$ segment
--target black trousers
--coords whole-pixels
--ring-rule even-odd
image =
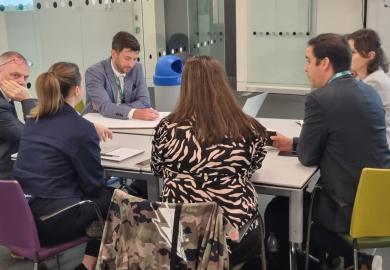
[[[276,237],[278,244],[278,252],[267,252],[270,269],[288,269],[289,265],[289,199],[285,197],[275,197],[266,208],[265,215],[266,241],[270,235]],[[318,224],[312,224],[310,242],[310,254],[314,256],[320,260],[320,264],[326,263],[327,259],[331,259],[340,256],[344,257],[344,261],[346,266],[353,264],[353,248],[334,232],[327,229]],[[303,217],[304,227],[304,244],[306,240],[308,212],[310,203],[310,193],[306,193],[304,197],[304,213]],[[303,269],[304,258],[298,258],[299,269]],[[310,264],[310,269],[317,269],[319,265]]]
[[[85,235],[86,228],[94,221],[99,219],[93,206],[89,205],[81,205],[78,207],[72,208],[56,216],[45,221],[41,221],[40,217],[50,214],[80,201],[79,198],[51,199],[35,198],[29,203],[36,223],[41,244],[44,245],[50,245],[72,240]],[[114,189],[110,187],[103,187],[97,197],[83,197],[81,200],[91,200],[95,202],[99,208],[102,214],[104,219],[106,218],[112,195]],[[100,240],[92,239],[87,242],[85,254],[96,257],[98,256],[100,245]]]

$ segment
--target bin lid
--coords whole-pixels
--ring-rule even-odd
[[[163,56],[158,59],[155,69],[155,73],[153,77],[154,84],[157,86],[164,86],[181,85],[181,78],[183,66],[181,58],[175,55],[166,55],[168,56]]]

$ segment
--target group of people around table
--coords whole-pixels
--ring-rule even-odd
[[[373,30],[363,29],[346,36],[328,33],[315,36],[307,43],[305,71],[313,90],[306,98],[304,122],[299,138],[289,138],[279,133],[271,137],[274,147],[284,151],[296,151],[301,164],[309,166],[319,166],[321,175],[319,182],[323,188],[315,203],[312,236],[312,252],[323,264],[338,256],[344,256],[346,266],[352,265],[352,248],[341,243],[336,233],[349,231],[353,203],[360,174],[364,167],[390,168],[390,152],[388,142],[390,131],[390,80],[386,74],[389,66],[378,35]],[[38,77],[35,85],[37,101],[26,88],[29,74],[28,61],[19,53],[10,51],[0,54],[0,179],[17,179],[28,197],[30,206],[36,221],[41,244],[54,244],[84,235],[86,227],[98,219],[92,206],[86,205],[70,211],[64,216],[44,221],[39,218],[81,200],[89,199],[95,202],[106,217],[113,189],[106,186],[101,163],[99,141],[112,137],[112,132],[100,125],[91,123],[78,114],[74,108],[84,97],[81,71],[76,64],[64,62],[56,63]],[[227,220],[239,230],[254,217],[259,215],[257,194],[250,180],[253,173],[260,168],[266,153],[266,130],[257,120],[243,113],[234,96],[223,68],[214,57],[207,56],[194,56],[185,61],[180,98],[174,110],[157,125],[152,143],[151,170],[163,180],[161,201],[183,203],[214,201],[221,207]],[[85,76],[87,103],[85,112],[98,112],[109,118],[155,120],[160,116],[150,105],[150,99],[141,65],[138,61],[140,46],[135,37],[127,32],[119,32],[113,37],[111,56],[87,69]],[[270,262],[270,269],[283,269],[288,263],[288,226],[288,210],[285,199],[276,198],[268,206],[265,217],[267,236],[273,231],[278,238],[281,251],[275,263]],[[239,243],[230,242],[232,265],[243,263],[242,269],[255,269],[260,267],[260,231],[258,223],[254,223]],[[76,269],[94,269],[100,246],[99,239],[91,239],[87,245],[83,261]],[[25,126],[17,119],[14,101],[21,101],[26,122]],[[18,152],[17,160],[12,169],[11,154]],[[320,265],[311,265],[313,270]]]

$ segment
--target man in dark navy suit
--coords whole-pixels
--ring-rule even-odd
[[[319,166],[321,175],[319,181],[322,188],[320,192],[316,194],[313,211],[313,218],[315,223],[312,233],[313,245],[321,248],[316,255],[323,259],[326,252],[330,257],[343,256],[348,267],[352,264],[352,249],[337,237],[337,233],[349,233],[351,217],[357,187],[363,167],[390,168],[390,153],[386,136],[385,112],[380,97],[372,87],[352,77],[350,70],[351,60],[351,53],[347,42],[344,37],[336,34],[322,34],[309,41],[306,51],[306,60],[305,71],[314,90],[306,97],[304,123],[299,138],[287,138],[281,134],[271,137],[274,146],[283,151],[296,151],[301,164],[308,166]],[[271,231],[277,205],[284,205],[279,198],[270,204],[266,212],[266,219]]]
[[[21,102],[24,118],[35,105],[36,101],[31,96],[31,94],[26,87],[29,76],[29,68],[27,60],[20,54],[16,52],[10,51],[0,55],[0,138],[0,179],[12,179],[12,166],[11,155],[17,151],[22,129],[23,129],[23,123],[19,121],[15,108],[14,101]]]
[[[32,98],[30,91],[26,88],[29,75],[29,64],[25,57],[19,53],[14,51],[9,51],[0,55],[0,179],[8,180],[13,178],[12,171],[12,166],[11,155],[17,152],[19,146],[19,142],[24,124],[18,118],[14,102],[20,102],[22,107],[24,119],[29,114],[31,110],[36,104],[36,99]],[[104,141],[112,138],[112,132],[100,124],[94,123],[95,127],[100,139]]]

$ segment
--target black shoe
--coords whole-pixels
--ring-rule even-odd
[[[365,269],[363,268],[364,266],[369,270],[382,270],[382,256],[376,255],[372,255],[364,253],[359,253],[358,255],[358,259],[359,267],[361,267],[361,269]]]
[[[38,264],[38,270],[48,270],[48,269],[45,263],[42,262]]]

